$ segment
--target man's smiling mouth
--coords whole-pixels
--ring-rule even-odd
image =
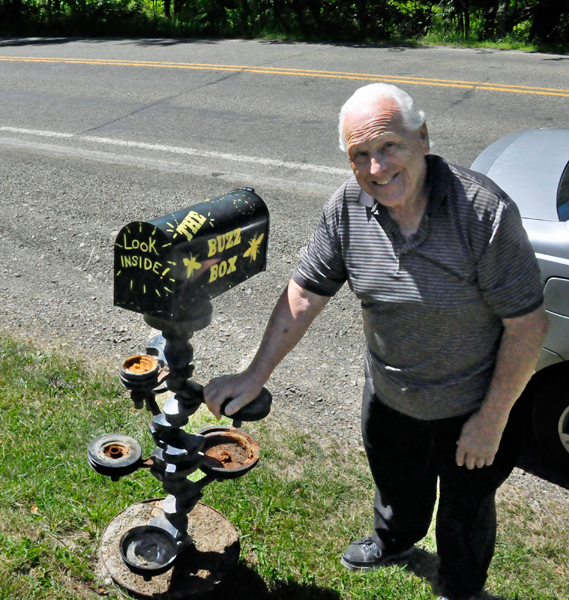
[[[386,185],[390,183],[397,177],[398,173],[388,179],[380,182],[381,181],[374,181],[374,184],[381,186],[382,186]]]

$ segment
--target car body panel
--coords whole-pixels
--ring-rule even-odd
[[[558,464],[565,472],[569,473],[569,396],[567,392],[569,371],[569,129],[519,131],[497,141],[481,153],[470,168],[488,176],[506,192],[519,207],[523,224],[536,255],[544,285],[545,308],[550,325],[536,368],[536,373],[526,389],[531,389],[531,424],[534,437],[539,447],[550,460]]]
[[[522,222],[535,252],[541,267],[544,281],[550,277],[559,275],[561,273],[569,277],[569,230],[567,222],[551,222],[534,220],[523,218]]]
[[[544,292],[548,299],[548,310],[561,316],[569,317],[569,306],[566,301],[569,296],[569,279],[565,279],[554,277],[550,277],[546,283]]]
[[[556,363],[569,359],[569,222],[560,221],[557,210],[557,198],[559,183],[569,159],[569,129],[541,129],[516,132],[498,140],[485,149],[474,162],[471,168],[488,176],[511,197],[520,209],[523,224],[535,252],[539,264],[544,289],[545,307],[551,326],[537,365],[537,371]]]
[[[542,348],[536,367],[536,372],[558,363],[564,362],[562,358],[558,355],[549,351],[545,348]]]
[[[472,165],[471,169],[485,174],[507,193],[517,204],[524,218],[558,222],[556,198],[560,179],[569,160],[569,129],[537,129],[518,132],[502,138],[483,151]]]
[[[544,287],[544,295],[546,311],[551,325],[536,370],[557,362],[569,359],[569,230],[566,222],[552,222],[527,219],[521,219],[536,254]]]
[[[550,311],[546,311],[550,324],[550,328],[544,344],[544,348],[553,353],[561,357],[561,359],[565,360],[569,359],[569,317],[565,317],[557,314]]]
[[[473,170],[481,173],[487,175],[489,170],[505,149],[513,143],[519,137],[524,134],[524,131],[518,131],[502,138],[494,142],[483,151],[476,159],[470,168]]]

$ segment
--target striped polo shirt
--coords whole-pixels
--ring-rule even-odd
[[[506,194],[485,176],[447,163],[439,157],[430,154],[427,158],[429,194],[428,203],[417,232],[406,240],[385,208],[360,189],[354,177],[345,182],[325,205],[318,224],[293,277],[300,286],[318,295],[333,296],[346,281],[361,303],[366,341],[366,377],[371,378],[376,393],[390,407],[415,418],[429,420],[457,416],[476,410],[486,394],[491,378],[503,329],[502,319],[518,317],[537,309],[544,301],[539,269],[516,206]]]

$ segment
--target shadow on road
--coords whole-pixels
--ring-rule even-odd
[[[209,44],[213,45],[228,41],[224,38],[163,38],[91,37],[24,37],[8,38],[0,38],[0,47],[52,46],[78,42],[94,43],[115,42],[143,47],[163,47],[193,44]],[[364,49],[386,49],[391,52],[404,52],[408,50],[427,50],[440,48],[436,46],[417,43],[379,43],[357,42],[296,40],[290,39],[259,39],[253,40],[243,39],[240,41],[254,41],[264,45],[282,45],[331,46]],[[512,52],[506,48],[479,48],[470,48],[478,54],[491,54]],[[553,58],[545,58],[541,60],[554,61],[569,60],[569,56],[557,56]],[[538,50],[527,54],[557,54],[559,53],[543,50]]]
[[[144,47],[162,47],[193,44],[218,44],[227,40],[220,38],[137,38],[103,37],[99,38],[85,37],[49,37],[33,38],[17,37],[15,38],[0,38],[0,47],[53,46],[77,42],[91,43],[95,44],[107,42],[114,42]],[[375,49],[382,48],[394,52],[402,52],[406,50],[421,49],[426,50],[432,47],[409,43],[400,43],[396,44],[382,43],[348,42],[321,41],[259,39],[242,41],[255,41],[263,45],[291,45],[330,46],[365,49]]]
[[[80,42],[96,44],[108,42],[113,42],[136,45],[137,46],[171,46],[185,44],[217,44],[224,41],[223,39],[211,38],[186,38],[182,39],[164,38],[125,38],[103,37],[99,38],[87,37],[52,37],[31,38],[20,37],[16,38],[0,38],[0,48],[5,47],[19,47],[34,46],[36,47],[61,45],[76,42]]]

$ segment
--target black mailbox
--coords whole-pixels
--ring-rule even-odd
[[[216,297],[266,268],[266,254],[269,230],[269,215],[265,203],[252,189],[243,188],[148,222],[133,222],[122,228],[115,242],[115,271],[114,304],[126,309],[164,319],[184,320],[194,309],[204,302]]]

